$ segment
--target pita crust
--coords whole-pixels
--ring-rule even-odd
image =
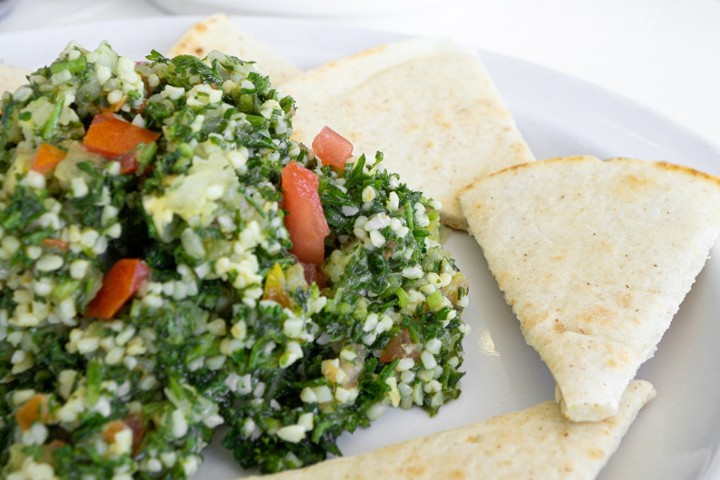
[[[3,92],[8,91],[12,92],[22,85],[28,83],[26,78],[31,72],[20,67],[6,64],[0,64],[0,98]]]
[[[618,415],[601,422],[573,423],[563,417],[556,402],[549,401],[525,410],[497,417],[485,422],[455,429],[412,440],[362,455],[334,459],[299,470],[252,478],[266,480],[372,480],[390,478],[397,480],[494,479],[551,479],[578,480],[595,478],[614,452],[642,406],[655,396],[655,390],[647,381],[635,381],[629,386],[622,399]]]
[[[451,43],[417,39],[384,45],[327,63],[281,86],[282,90],[296,99],[297,111],[293,121],[294,131],[293,138],[309,145],[323,126],[328,126],[354,143],[356,153],[364,153],[373,159],[376,151],[383,151],[385,168],[400,174],[400,180],[442,203],[441,218],[446,225],[461,229],[467,228],[457,195],[462,188],[493,171],[512,165],[533,160],[533,156],[517,128],[512,117],[476,54]]]
[[[462,193],[462,204],[472,232],[481,247],[502,292],[518,318],[526,341],[537,350],[557,382],[557,397],[566,416],[577,421],[596,421],[616,414],[620,396],[642,363],[654,355],[655,349],[706,260],[720,232],[720,179],[685,167],[621,158],[604,161],[587,156],[556,159],[513,167],[486,178]]]
[[[258,70],[264,75],[269,76],[273,85],[278,85],[300,74],[301,70],[289,61],[255,38],[239,30],[230,18],[224,14],[217,14],[206,18],[192,26],[176,43],[167,54],[172,57],[182,54],[189,54],[204,58],[211,50],[218,50],[246,61],[255,61]]]

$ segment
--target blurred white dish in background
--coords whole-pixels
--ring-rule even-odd
[[[231,14],[255,14],[289,16],[320,17],[337,17],[397,12],[407,10],[415,10],[441,3],[439,0],[150,0],[153,4],[173,13],[186,14],[204,14],[220,12]]]
[[[1,18],[10,12],[11,9],[16,0],[0,0],[0,18]]]

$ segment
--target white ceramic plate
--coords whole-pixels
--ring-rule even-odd
[[[668,480],[711,479],[720,477],[720,375],[716,372],[720,363],[720,323],[717,318],[720,307],[720,247],[719,243],[658,348],[657,355],[642,367],[637,377],[652,381],[659,396],[646,406],[599,478],[606,480]],[[623,156],[672,161],[720,175],[720,149],[645,108],[593,86],[535,65],[482,51],[477,53],[486,65],[538,158],[574,154],[592,154],[600,157]],[[386,413],[370,429],[341,438],[341,447],[346,454],[368,451],[387,444],[525,408],[553,397],[553,380],[535,352],[526,345],[514,317],[491,276],[478,246],[466,234],[452,233],[447,244],[471,282],[471,301],[465,316],[473,331],[466,338],[464,392],[460,399],[444,407],[436,417],[430,418],[420,411],[394,411]],[[0,61],[32,68],[49,63],[69,40],[76,40],[90,48],[105,38],[120,52],[140,59],[153,48],[165,52],[196,17],[173,17],[56,28],[0,35]],[[403,38],[395,34],[365,30],[337,24],[285,19],[236,17],[237,25],[267,42],[305,69],[362,48]],[[197,478],[204,480],[228,480],[243,474],[226,451],[212,447]]]
[[[16,0],[0,0],[0,17],[2,17],[9,13],[9,12]]]
[[[361,15],[370,15],[382,13],[394,13],[404,11],[415,11],[420,8],[439,3],[439,0],[150,0],[151,2],[172,13],[187,14],[209,14],[221,11],[230,14],[256,14],[286,16],[317,17],[332,17],[337,18]]]

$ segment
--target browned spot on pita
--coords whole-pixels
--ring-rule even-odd
[[[615,319],[615,315],[613,311],[603,306],[596,306],[578,314],[577,320],[580,322],[597,325],[604,325],[610,323]]]
[[[650,178],[644,177],[640,177],[632,174],[625,177],[625,181],[632,186],[639,188],[655,184]]]
[[[367,56],[373,56],[379,53],[388,48],[388,44],[385,44],[373,47],[351,55],[351,58],[361,58]]]
[[[616,298],[619,305],[625,308],[631,307],[634,298],[633,294],[631,290],[627,290],[623,292],[616,294]]]
[[[605,456],[605,452],[603,450],[599,449],[589,449],[588,452],[588,456],[592,459],[596,460],[604,457]]]
[[[463,471],[459,470],[455,470],[451,472],[450,473],[448,477],[451,480],[465,480],[469,478]]]
[[[410,465],[404,470],[409,474],[410,478],[415,477],[420,477],[425,474],[425,470],[424,466],[415,464],[414,465]],[[419,462],[421,460],[415,457],[413,463]]]
[[[441,129],[448,130],[452,130],[453,126],[453,124],[452,120],[448,118],[441,114],[436,116],[434,120],[437,127]]]
[[[720,177],[713,175],[688,167],[680,165],[663,162],[657,162],[657,166],[662,169],[670,171],[676,171],[683,172],[699,179],[708,180],[720,185]]]

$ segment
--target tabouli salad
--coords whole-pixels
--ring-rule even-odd
[[[142,63],[120,56],[104,42],[93,52],[71,43],[54,63],[31,74],[28,85],[2,96],[0,136],[0,456],[0,475],[11,480],[65,478],[91,479],[188,478],[199,468],[204,450],[219,425],[226,426],[223,442],[241,465],[269,472],[302,466],[339,454],[337,436],[368,425],[388,407],[422,407],[431,414],[458,394],[465,326],[459,315],[467,304],[468,283],[440,244],[437,205],[382,168],[381,157],[352,156],[352,146],[330,129],[323,130],[310,149],[289,139],[295,102],[274,89],[252,64],[215,51],[202,60],[191,56],[165,57],[154,51]]]

